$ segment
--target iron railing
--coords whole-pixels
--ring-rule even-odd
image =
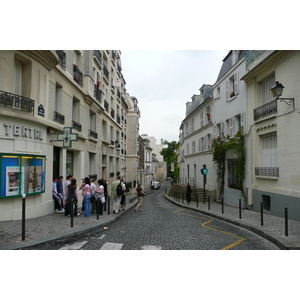
[[[96,58],[97,58],[100,63],[101,65],[102,63],[102,55],[100,51],[98,50],[94,50],[94,54]]]
[[[65,116],[61,114],[58,112],[54,111],[53,113],[54,113],[53,121],[57,122],[61,124],[64,124],[65,122]]]
[[[104,65],[103,64],[103,69],[104,75],[107,79],[109,82],[109,72],[106,66]]]
[[[95,83],[94,88],[94,97],[99,101],[97,102],[101,103],[102,93],[101,91]]]
[[[62,50],[58,50],[55,52],[57,52],[59,60],[59,66],[64,70],[66,70],[66,53]]]
[[[104,107],[107,112],[109,111],[109,104],[105,99],[104,103]]]
[[[83,86],[83,74],[80,70],[77,65],[73,65],[73,77],[74,81],[78,83],[82,88]]]
[[[98,138],[98,133],[90,129],[89,132],[89,136],[90,136],[96,139]]]
[[[254,119],[255,121],[261,118],[277,113],[277,100],[273,100],[255,109],[254,110]]]
[[[30,112],[34,112],[34,107],[35,101],[29,98],[18,95],[11,93],[6,92],[4,91],[0,91],[0,103],[13,108],[13,109],[17,109],[24,110]]]
[[[256,167],[255,170],[255,175],[258,176],[266,176],[275,177],[279,177],[279,167]]]
[[[81,132],[82,130],[82,125],[79,123],[73,120],[72,123],[72,128],[73,128],[78,131]]]

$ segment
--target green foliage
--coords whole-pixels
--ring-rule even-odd
[[[227,151],[233,149],[237,156],[238,160],[237,164],[235,168],[236,170],[236,175],[239,179],[237,186],[238,189],[241,190],[243,196],[245,199],[245,194],[243,184],[245,177],[246,150],[245,145],[245,141],[246,135],[242,133],[242,129],[240,129],[234,137],[230,138],[228,134],[225,138],[224,134],[213,140],[212,144],[213,154],[213,160],[217,167],[217,176],[221,186],[220,190],[221,196],[224,192],[224,184],[225,184],[224,180],[225,174],[225,159]]]
[[[163,156],[164,160],[167,164],[167,177],[169,177],[169,176],[178,178],[179,176],[179,167],[177,163],[178,153],[177,155],[177,150],[180,144],[175,141],[170,142],[166,141],[163,143],[168,147],[163,148],[160,152],[161,155]],[[171,163],[174,163],[174,172],[171,172]]]

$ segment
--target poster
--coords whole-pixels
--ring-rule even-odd
[[[16,166],[12,167],[7,166],[9,167],[6,167],[6,196],[17,195],[22,194],[24,191],[24,183],[21,172],[20,171],[20,167]],[[24,167],[21,168],[21,169],[24,174]],[[21,191],[20,189],[21,187]]]
[[[34,174],[34,166],[32,166],[30,167],[29,180],[28,189],[28,193],[40,192],[42,191],[43,175],[42,177],[43,171],[42,166],[36,166],[36,174]],[[36,175],[35,179],[35,183],[34,180],[34,175]]]

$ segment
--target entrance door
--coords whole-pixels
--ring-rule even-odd
[[[60,176],[59,172],[60,160],[60,148],[58,147],[53,147],[53,178],[58,177]]]

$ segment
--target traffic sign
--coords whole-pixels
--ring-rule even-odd
[[[205,168],[201,169],[201,174],[203,175],[207,175],[208,173],[208,169],[203,169]]]

